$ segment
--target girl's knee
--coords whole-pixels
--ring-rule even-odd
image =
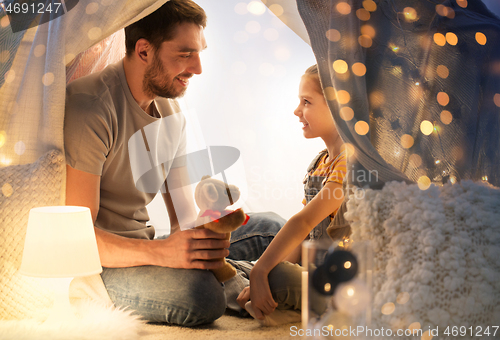
[[[301,296],[302,274],[303,269],[301,266],[287,262],[282,262],[275,267],[269,274],[269,284],[273,296],[281,307],[282,308],[300,309],[301,303]]]

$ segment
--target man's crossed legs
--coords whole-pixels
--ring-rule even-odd
[[[253,265],[250,261],[257,260],[286,221],[274,213],[254,213],[247,224],[231,234],[229,261],[237,269],[238,275],[222,285],[209,270],[180,269],[152,266],[144,266],[124,268],[104,268],[101,276],[111,299],[117,307],[130,308],[146,320],[154,322],[164,322],[187,326],[193,326],[212,322],[222,316],[226,307],[238,311],[242,311],[236,302],[236,298],[243,288],[248,286],[250,271]],[[280,263],[269,275],[271,291],[278,304],[278,309],[300,309],[301,267],[287,263]]]

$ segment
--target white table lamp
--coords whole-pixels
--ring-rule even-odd
[[[55,298],[51,314],[46,322],[62,323],[68,318],[75,318],[70,308],[69,299],[69,285],[73,277],[94,275],[102,272],[90,209],[85,207],[68,206],[37,207],[30,210],[24,249],[20,273],[29,276],[60,279],[54,280]]]

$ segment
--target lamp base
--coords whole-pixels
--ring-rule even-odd
[[[69,322],[73,322],[78,320],[71,307],[69,300],[69,287],[71,282],[73,278],[50,278],[52,287],[54,291],[54,302],[49,317],[45,320],[44,324],[49,325],[56,325],[65,324]]]

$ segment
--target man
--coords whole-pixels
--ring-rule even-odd
[[[182,183],[185,179],[186,167],[180,156],[185,155],[185,121],[174,98],[181,96],[186,90],[191,77],[202,72],[200,54],[206,47],[203,31],[206,24],[205,12],[191,0],[171,0],[150,15],[125,29],[127,54],[124,59],[100,72],[71,82],[67,90],[65,126],[65,143],[67,163],[67,204],[90,207],[95,225],[96,237],[103,270],[102,277],[106,288],[115,306],[130,307],[149,321],[166,322],[189,326],[212,322],[224,313],[227,302],[237,307],[236,296],[249,281],[244,276],[229,281],[224,288],[207,269],[217,268],[222,264],[211,260],[229,255],[230,242],[223,240],[224,235],[201,229],[179,231],[179,222],[196,219],[191,196],[182,193],[174,199],[167,186],[171,183]],[[275,215],[257,215],[245,226],[230,250],[241,257],[236,259],[256,260],[285,221]],[[154,239],[154,228],[146,225],[148,218],[146,206],[154,197],[164,181],[163,196],[170,220],[172,234],[166,239]],[[155,159],[168,155],[171,162],[162,162],[161,167],[145,170],[140,157]],[[136,173],[148,175],[138,179]],[[146,185],[140,181],[146,177]]]

